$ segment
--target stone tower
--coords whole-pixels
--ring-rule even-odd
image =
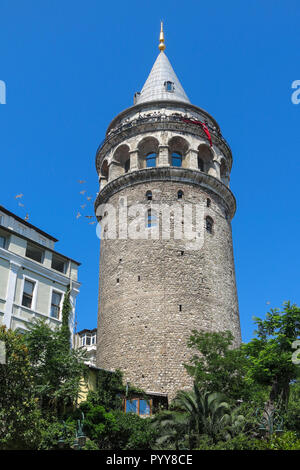
[[[191,388],[191,381],[183,366],[188,360],[191,353],[185,345],[193,329],[208,331],[232,330],[237,346],[241,339],[232,242],[231,221],[235,212],[235,199],[229,188],[229,179],[232,163],[232,153],[216,121],[205,111],[191,104],[164,52],[164,35],[161,28],[159,48],[160,52],[141,92],[135,94],[133,106],[120,113],[109,125],[105,139],[98,149],[96,156],[96,166],[99,177],[100,188],[95,207],[101,230],[98,324],[97,366],[109,370],[121,369],[125,380],[149,392],[167,394],[172,400],[177,390]],[[184,232],[188,222],[195,232],[195,241],[190,241]],[[190,213],[189,208],[199,208],[200,225],[195,212]]]

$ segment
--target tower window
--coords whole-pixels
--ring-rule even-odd
[[[146,166],[147,168],[152,167],[156,167],[156,162],[157,154],[152,152],[147,155],[146,156]]]
[[[138,276],[138,281],[140,281],[140,276]]]
[[[129,170],[130,168],[130,159],[127,159],[125,162],[124,169],[126,174]]]
[[[182,156],[181,154],[177,152],[173,152],[172,155],[172,161],[171,165],[177,167],[181,167],[182,165]]]
[[[211,201],[208,197],[207,199],[207,207],[210,207],[211,205]]]
[[[117,285],[119,282],[119,278],[116,279]]]
[[[204,164],[203,160],[199,157],[198,158],[198,169],[203,172],[204,172]]]
[[[179,305],[179,310],[181,313],[182,309],[182,305]]]
[[[182,190],[179,190],[177,194],[178,198],[178,199],[182,199],[183,198],[183,194],[184,194]]]
[[[212,234],[213,228],[213,221],[211,217],[206,217],[206,227],[207,233],[208,231],[211,235]]]
[[[174,83],[170,81],[165,81],[167,82],[164,82],[165,91],[170,92],[174,92]]]
[[[152,192],[151,191],[147,191],[146,194],[147,201],[148,200],[150,200],[151,202],[152,198]]]
[[[154,212],[150,209],[148,209],[147,214],[147,228],[156,226],[156,216]]]

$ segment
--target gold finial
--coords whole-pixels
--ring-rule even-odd
[[[163,23],[161,20],[161,29],[159,39],[160,43],[159,41],[159,46],[158,46],[160,51],[162,52],[164,51],[166,47],[164,41]]]

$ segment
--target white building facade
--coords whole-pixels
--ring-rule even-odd
[[[74,344],[74,348],[77,349],[81,348],[81,349],[85,350],[86,354],[86,358],[85,363],[90,366],[96,366],[96,361],[97,339],[97,328],[92,329],[86,329],[82,330],[75,334]]]
[[[70,299],[72,306],[72,313],[70,317],[70,329],[73,336],[75,317],[75,305],[80,285],[77,279],[79,263],[55,251],[55,244],[58,240],[9,211],[0,205],[0,323],[8,328],[22,332],[27,330],[29,324],[38,319],[44,319],[51,327],[60,326],[62,321],[62,307],[65,293],[70,285]]]

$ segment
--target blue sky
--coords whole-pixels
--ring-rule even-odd
[[[168,0],[103,2],[98,0],[0,0],[1,19],[0,38],[1,52],[0,77],[7,85],[7,105],[0,105],[1,136],[0,141],[1,171],[0,203],[23,218],[28,211],[32,223],[59,239],[57,250],[83,263],[80,269],[81,292],[77,304],[79,328],[91,328],[97,325],[97,306],[99,241],[95,234],[95,225],[89,225],[86,218],[76,219],[76,214],[86,195],[95,196],[98,186],[95,164],[95,153],[113,116],[133,104],[133,94],[141,89],[157,56],[160,19],[165,21],[166,53],[192,103],[207,110],[217,121],[233,152],[234,163],[231,178],[231,187],[237,199],[237,212],[232,225],[242,332],[243,341],[248,341],[253,335],[253,315],[264,316],[270,307],[279,307],[286,299],[299,304],[299,210],[300,106],[291,102],[291,83],[300,78],[300,61],[299,34],[300,4],[298,0],[234,0],[209,2]],[[19,207],[14,196],[23,192],[25,208]],[[89,201],[84,214],[93,214],[93,205]],[[79,194],[83,185],[88,192],[83,196]],[[88,182],[79,186],[79,178]]]

